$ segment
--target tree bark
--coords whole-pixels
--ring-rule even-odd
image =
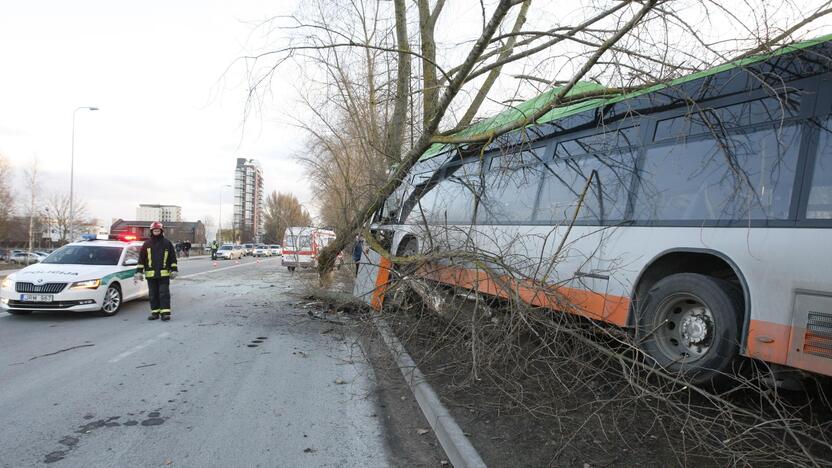
[[[388,161],[388,167],[398,162],[401,156],[407,108],[409,83],[411,71],[411,62],[407,31],[406,7],[403,0],[395,0],[396,31],[398,52],[397,76],[393,115],[387,125],[387,131],[384,148],[384,154]]]
[[[418,0],[419,22],[421,46],[421,54],[423,85],[423,120],[423,128],[427,127],[436,110],[439,93],[439,84],[436,73],[436,59],[435,30],[436,22],[444,6],[444,0],[438,0],[432,13],[430,9],[429,0]]]

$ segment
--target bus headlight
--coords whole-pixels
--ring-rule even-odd
[[[101,283],[101,279],[96,279],[92,280],[89,280],[72,283],[69,289],[95,289],[99,287]]]

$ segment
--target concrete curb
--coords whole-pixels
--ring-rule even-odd
[[[411,357],[398,340],[384,320],[380,318],[374,321],[378,330],[393,356],[396,360],[400,370],[413,393],[420,407],[438,439],[450,461],[455,468],[485,468],[485,464],[475,449],[422,374]]]

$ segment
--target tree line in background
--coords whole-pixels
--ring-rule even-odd
[[[298,199],[290,193],[285,193],[273,191],[266,197],[264,214],[265,222],[265,233],[263,239],[264,243],[271,244],[283,244],[283,237],[285,232],[288,227],[297,226],[312,226],[312,218],[308,211],[304,209]]]
[[[14,173],[9,161],[4,155],[0,154],[0,245],[23,247],[49,248],[66,244],[70,239],[70,230],[73,225],[77,227],[84,225],[95,224],[95,220],[89,219],[85,203],[75,198],[74,218],[70,215],[70,202],[69,195],[61,192],[45,192],[42,187],[39,168],[37,160],[33,160],[29,166],[22,171],[23,192],[17,193],[13,192]]]
[[[335,229],[339,239],[328,248],[319,263],[322,271],[330,269],[334,257],[382,206],[424,152],[434,144],[455,143],[473,152],[504,134],[535,122],[551,109],[596,98],[618,95],[683,76],[813,35],[812,23],[831,12],[829,1],[759,0],[729,3],[706,0],[577,1],[569,3],[520,0],[449,2],[442,0],[394,0],[388,3],[371,0],[314,0],[303,2],[294,16],[272,18],[259,26],[268,42],[260,54],[241,58],[250,74],[249,109],[256,109],[269,94],[270,77],[292,64],[297,64],[301,99],[311,117],[296,121],[307,132],[308,149],[297,157],[305,167],[318,201],[322,223]],[[487,131],[479,131],[471,124],[539,95],[536,106]],[[584,81],[604,85],[587,92],[572,92]]]

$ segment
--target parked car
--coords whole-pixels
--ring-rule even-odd
[[[123,302],[149,296],[146,281],[137,282],[132,279],[137,269],[141,244],[116,241],[85,241],[67,245],[56,251],[41,263],[28,266],[0,281],[0,309],[15,315],[24,315],[36,311],[63,311],[96,312],[105,316],[116,315]]]
[[[281,245],[274,244],[276,245],[270,245],[270,249],[272,253],[273,256],[282,256],[282,249]]]
[[[243,254],[246,255],[250,256],[254,255],[254,244],[249,243],[247,244],[243,244]]]
[[[258,244],[254,247],[254,251],[253,255],[256,257],[268,257],[272,256],[272,254],[271,249],[266,245],[262,244]]]
[[[232,260],[235,259],[240,259],[243,255],[242,249],[239,248],[239,246],[231,244],[225,244],[220,246],[217,252],[217,258],[220,259]]]
[[[18,252],[11,255],[10,262],[13,263],[23,265],[27,265],[35,263],[38,263],[46,257],[43,257],[34,253],[22,252]]]

